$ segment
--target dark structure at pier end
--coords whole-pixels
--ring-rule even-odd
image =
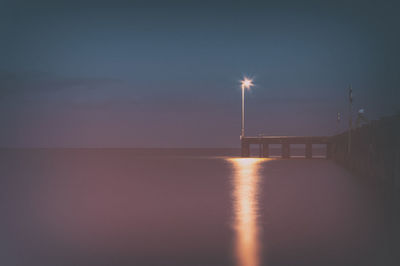
[[[395,116],[385,117],[378,120],[374,120],[369,123],[354,129],[351,132],[351,148],[348,147],[348,131],[331,137],[331,157],[334,161],[343,166],[356,175],[386,184],[399,190],[400,188],[400,114]]]

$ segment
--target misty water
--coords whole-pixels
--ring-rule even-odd
[[[178,150],[82,149],[44,150],[4,150],[0,151],[1,167],[1,216],[0,265],[161,265],[216,265],[258,266],[265,265],[384,265],[383,260],[388,257],[385,245],[385,210],[380,193],[364,183],[330,160],[237,158],[237,150]]]

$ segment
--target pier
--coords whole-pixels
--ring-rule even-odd
[[[313,144],[326,145],[326,158],[333,160],[356,175],[385,184],[397,191],[395,195],[400,195],[400,115],[394,115],[375,120],[351,130],[351,142],[349,142],[349,130],[333,136],[241,136],[241,157],[250,157],[250,149],[251,145],[258,145],[259,149],[259,157],[270,158],[270,145],[278,144],[281,145],[281,157],[286,159],[291,158],[291,144],[300,144],[305,145],[305,158],[313,158],[312,149]]]
[[[326,157],[327,159],[331,158],[332,137],[322,136],[268,136],[250,137],[241,136],[241,157],[250,157],[250,144],[259,145],[260,157],[268,158],[270,156],[269,149],[269,144],[280,144],[282,149],[281,156],[283,158],[291,158],[290,147],[291,144],[305,144],[305,158],[312,158],[312,144],[321,144],[326,145]]]

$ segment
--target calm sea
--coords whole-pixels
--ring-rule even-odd
[[[0,229],[0,266],[32,265],[49,266],[74,265],[135,265],[214,266],[235,265],[239,266],[284,265],[388,265],[391,257],[387,253],[384,207],[379,193],[329,160],[237,158],[239,151],[234,149],[207,150],[191,149],[28,149],[14,150],[0,150],[0,206],[1,210]]]

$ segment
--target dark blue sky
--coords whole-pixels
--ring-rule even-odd
[[[246,95],[247,107],[247,134],[300,135],[330,135],[336,132],[336,112],[343,112],[342,129],[347,125],[347,86],[352,82],[356,109],[365,108],[367,117],[373,119],[398,112],[400,95],[399,90],[399,4],[393,1],[264,1],[117,1],[84,3],[84,1],[40,1],[1,1],[0,6],[0,124],[0,146],[38,146],[43,147],[66,146],[111,147],[230,147],[239,145],[240,123],[240,90],[239,81],[245,74],[253,76],[256,87]]]

